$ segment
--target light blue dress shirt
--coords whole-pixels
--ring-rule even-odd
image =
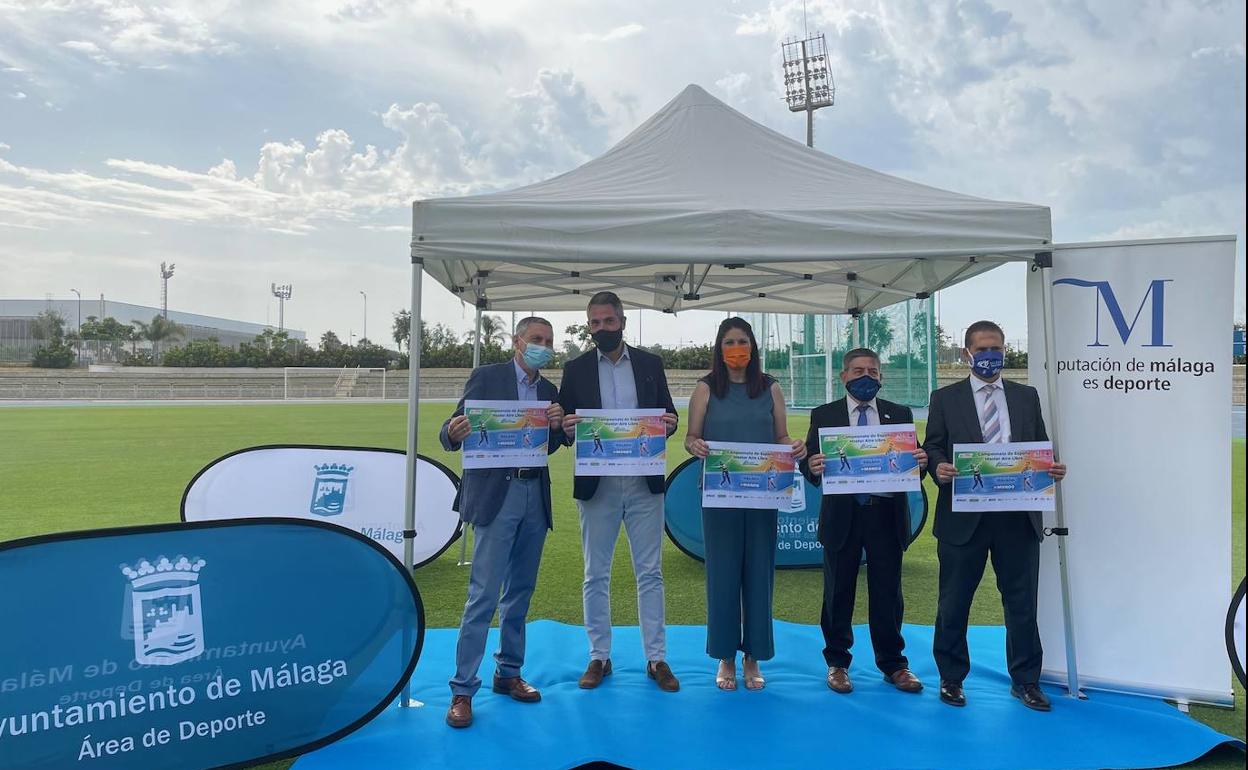
[[[614,362],[600,351],[597,352],[598,360],[598,374],[602,409],[638,409],[638,400],[636,386],[629,349],[625,344],[624,351],[618,360]]]
[[[518,400],[525,401],[539,401],[537,393],[537,384],[540,379],[540,371],[530,384],[528,380],[528,375],[513,357],[513,364],[517,377],[517,392]]]

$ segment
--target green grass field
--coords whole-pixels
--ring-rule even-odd
[[[59,531],[175,521],[183,488],[196,471],[217,457],[245,446],[274,443],[314,443],[402,448],[405,444],[405,404],[321,404],[3,408],[0,416],[0,540]],[[571,495],[571,453],[562,450],[552,457],[555,531],[548,537],[530,617],[581,623],[581,553],[576,511]],[[456,627],[466,594],[468,571],[455,565],[458,545],[416,574],[431,627]],[[702,566],[667,543],[664,563],[668,623],[699,624],[706,622]],[[908,622],[931,623],[935,615],[937,566],[934,540],[926,529],[906,554],[903,579]],[[776,575],[775,617],[808,624],[817,623],[823,581],[818,570],[785,570]],[[1236,440],[1229,461],[1233,470],[1232,556],[1237,583],[1245,562],[1245,443]],[[612,581],[612,600],[617,624],[636,624],[636,600],[626,543],[621,537]],[[436,439],[438,427],[452,409],[449,403],[425,403],[421,410],[421,452],[458,469],[460,461],[442,450]],[[1243,690],[1236,685],[1236,710],[1193,707],[1192,715],[1229,735],[1244,738]],[[993,577],[987,574],[973,607],[972,624],[1001,624],[1002,613]],[[1190,766],[1201,768],[1243,768],[1243,753],[1222,749]],[[791,416],[791,435],[805,435],[806,416]],[[686,457],[679,442],[673,442],[670,468]],[[683,677],[714,676],[709,659],[705,671],[677,671]],[[865,601],[858,601],[854,622],[866,623]],[[285,767],[290,763],[275,763],[269,769]]]

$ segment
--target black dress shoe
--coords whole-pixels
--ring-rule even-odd
[[[964,707],[966,704],[966,698],[961,684],[949,682],[942,680],[940,684],[939,696],[941,701],[949,705],[957,707]]]
[[[1023,685],[1012,685],[1010,691],[1012,696],[1018,699],[1027,707],[1033,710],[1044,712],[1051,711],[1051,702],[1037,684],[1025,684]]]

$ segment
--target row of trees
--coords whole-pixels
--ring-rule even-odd
[[[283,332],[268,330],[235,349],[212,339],[193,340],[178,346],[170,346],[186,336],[183,327],[157,314],[150,323],[136,322],[128,326],[110,317],[101,320],[89,315],[78,330],[66,330],[65,320],[53,311],[44,311],[34,321],[33,335],[43,343],[36,352],[33,365],[52,368],[72,366],[76,358],[75,349],[94,342],[97,360],[118,362],[128,365],[162,365],[182,367],[365,367],[408,368],[412,319],[408,311],[396,312],[390,333],[399,350],[391,350],[364,339],[353,345],[343,343],[332,330],[322,335],[316,348]],[[882,313],[868,314],[865,326],[866,346],[885,352],[885,363],[890,367],[925,366],[930,342],[925,313],[917,314],[911,327],[910,351],[890,353],[896,333],[889,317]],[[421,366],[429,368],[471,368],[476,331],[458,335],[445,324],[421,322]],[[499,316],[483,315],[480,334],[481,363],[506,361],[512,354],[511,333]],[[643,346],[662,357],[669,369],[706,370],[711,367],[712,351],[710,344],[675,347],[659,345]],[[567,325],[561,349],[557,350],[553,365],[558,366],[593,347],[586,324]],[[935,338],[938,363],[955,361],[961,348],[937,324]],[[787,368],[790,356],[806,352],[796,343],[790,349],[768,350],[768,368]],[[1027,353],[1009,347],[1006,354],[1006,368],[1027,368]],[[138,342],[151,342],[151,353],[138,349]],[[842,346],[851,344],[848,328]]]

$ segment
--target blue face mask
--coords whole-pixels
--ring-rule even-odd
[[[974,354],[972,360],[972,368],[975,374],[982,379],[989,380],[993,379],[1004,368],[1004,352],[999,350],[984,350]]]
[[[553,350],[550,348],[533,343],[527,343],[523,355],[523,361],[530,367],[534,369],[539,369],[549,364],[553,357]]]
[[[846,383],[846,390],[854,399],[862,403],[870,402],[877,394],[881,388],[881,381],[868,375],[863,375],[859,377],[851,380]]]

